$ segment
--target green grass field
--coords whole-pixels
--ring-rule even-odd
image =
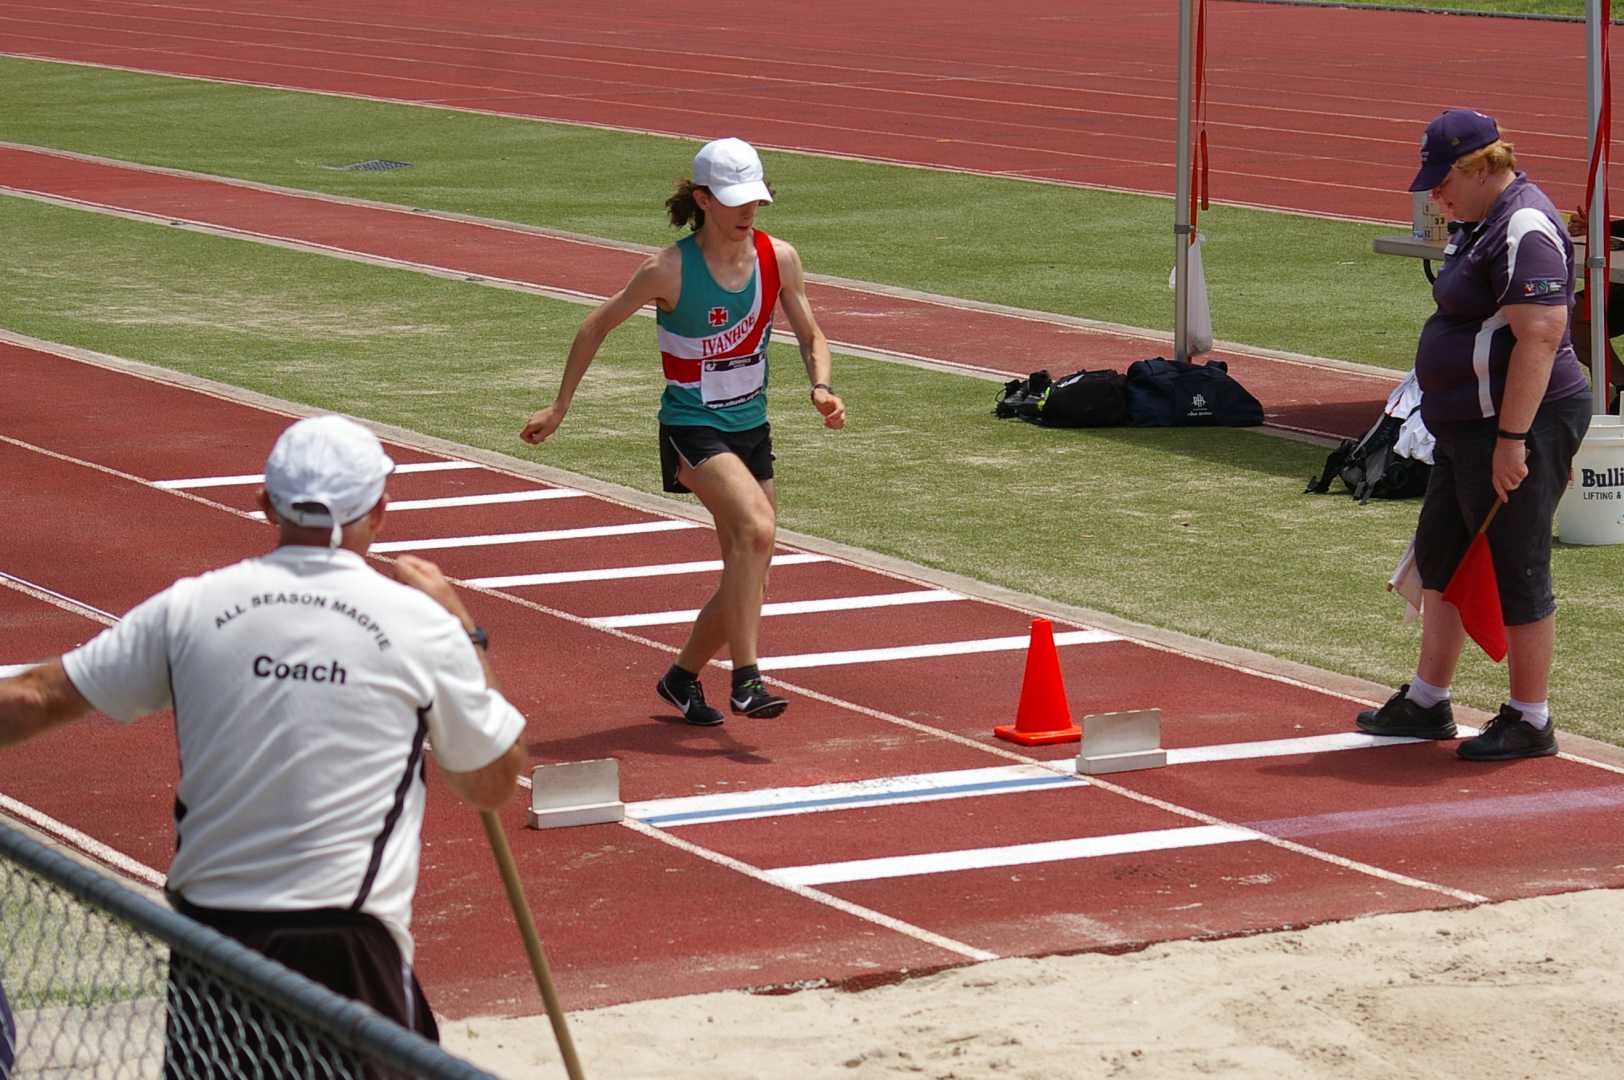
[[[778,394],[773,409],[786,526],[1050,598],[1392,684],[1412,671],[1416,637],[1381,586],[1409,535],[1418,503],[1368,505],[1300,494],[1324,451],[1243,431],[1051,431],[993,420],[988,382],[839,356],[836,379],[853,413],[847,432],[824,432],[799,393]],[[636,319],[609,339],[560,435],[538,451],[515,439],[525,415],[549,399],[582,308],[519,294],[8,199],[0,199],[0,326],[140,360],[655,491],[652,415],[660,384],[649,323]],[[693,144],[552,125],[0,59],[8,96],[0,138],[321,191],[533,223],[650,245],[671,239],[658,205]],[[782,196],[764,223],[793,239],[814,271],[1157,328],[1167,324],[1168,200],[775,154],[767,162]],[[1369,254],[1370,226],[1224,208],[1205,218],[1220,337],[1406,368],[1428,304],[1413,263]],[[1555,562],[1564,614],[1553,698],[1564,728],[1618,741],[1624,733],[1616,708],[1624,678],[1608,654],[1624,628],[1617,590],[1624,549],[1560,549]],[[1455,687],[1462,701],[1492,709],[1504,696],[1504,671],[1471,653]],[[323,168],[373,156],[413,161],[413,169],[375,175]],[[800,386],[794,349],[775,349],[778,376]]]

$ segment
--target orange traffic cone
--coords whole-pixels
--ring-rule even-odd
[[[1051,624],[1048,619],[1038,618],[1032,621],[1030,641],[1015,725],[996,726],[993,730],[995,736],[1024,745],[1042,745],[1081,740],[1082,731],[1071,720]]]

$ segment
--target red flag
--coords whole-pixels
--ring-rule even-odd
[[[1443,592],[1443,600],[1457,607],[1467,634],[1497,663],[1505,658],[1508,648],[1499,592],[1486,531],[1480,530],[1466,552]]]

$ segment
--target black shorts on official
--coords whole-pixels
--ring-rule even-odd
[[[737,432],[705,426],[674,426],[661,424],[659,433],[663,489],[671,493],[689,493],[689,489],[678,481],[677,474],[680,463],[694,469],[717,454],[732,453],[739,457],[758,481],[772,480],[774,459],[769,424]]]
[[[1571,463],[1588,427],[1593,404],[1588,388],[1582,394],[1541,404],[1529,432],[1526,476],[1490,524],[1488,535],[1505,624],[1513,626],[1537,622],[1556,610],[1550,571],[1553,521],[1558,502],[1567,488]],[[1443,591],[1497,497],[1492,486],[1492,458],[1497,436],[1498,417],[1435,425],[1434,463],[1416,531],[1416,561],[1425,589]]]
[[[264,912],[202,908],[171,895],[171,903],[182,913],[345,997],[365,1003],[393,1022],[438,1043],[438,1027],[416,976],[404,964],[400,949],[386,926],[374,916],[342,909]],[[165,1077],[174,1078],[305,1075],[305,1066],[289,1072],[290,1048],[274,1038],[267,1043],[235,1033],[232,1026],[239,1017],[270,1028],[278,1023],[259,1007],[179,953],[171,953],[166,1031]],[[222,1039],[231,1044],[230,1063],[221,1061]],[[378,1079],[391,1075],[375,1068],[365,1074]]]

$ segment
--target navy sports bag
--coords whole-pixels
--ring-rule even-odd
[[[1259,402],[1227,372],[1227,363],[1212,359],[1201,365],[1156,357],[1130,363],[1125,376],[1126,404],[1129,423],[1138,426],[1254,426],[1264,423],[1263,410]]]

